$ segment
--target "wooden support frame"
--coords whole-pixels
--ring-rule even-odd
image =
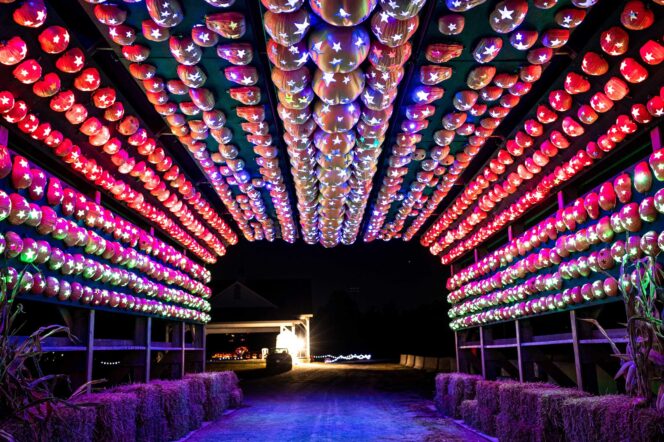
[[[166,322],[173,330],[166,348],[153,340],[153,317],[128,315],[120,313],[101,311],[74,306],[60,306],[69,310],[73,318],[72,331],[80,340],[75,343],[67,339],[53,339],[42,346],[43,352],[58,352],[64,355],[63,366],[76,371],[71,373],[71,378],[74,388],[102,377],[95,369],[99,356],[110,351],[123,354],[121,367],[127,368],[131,382],[147,382],[151,381],[152,359],[155,351],[166,351],[172,354],[171,359],[177,366],[170,376],[174,378],[183,378],[187,371],[194,372],[205,371],[205,340],[199,337],[204,333],[204,326],[200,324],[190,324],[180,320],[159,319]],[[96,332],[100,319],[108,320],[108,314],[124,316],[133,319],[134,328],[132,339],[107,339],[103,336],[99,336]],[[185,339],[187,326],[195,328],[198,341],[188,344]],[[186,358],[188,354],[195,358],[196,364],[186,365]],[[48,307],[52,306],[38,301],[29,300]],[[92,392],[92,386],[88,384],[87,391]],[[16,339],[25,339],[25,336],[17,336]]]

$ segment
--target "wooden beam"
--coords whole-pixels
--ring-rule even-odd
[[[657,127],[653,128],[650,133],[653,152],[661,149],[662,147],[662,142],[661,127]]]
[[[517,362],[518,374],[519,382],[524,382],[523,369],[523,362],[521,342],[520,324],[520,320],[518,319],[514,320],[515,325],[517,352]]]
[[[460,362],[459,341],[459,336],[457,331],[455,331],[454,334],[455,345],[456,363],[456,372],[460,372]]]
[[[9,133],[7,128],[3,126],[0,126],[0,145],[7,146],[8,144]]]
[[[181,352],[180,359],[180,378],[184,378],[185,374],[186,351],[185,332],[186,327],[185,326],[185,322],[181,321],[179,326],[180,328],[180,354]]]
[[[90,383],[93,379],[94,344],[95,326],[95,310],[90,308],[88,319],[88,329],[86,347],[86,382]],[[92,386],[88,383],[87,392],[90,394],[92,390]]]
[[[145,354],[145,382],[149,382],[151,377],[151,371],[152,333],[152,317],[148,317],[146,323],[145,330],[146,328],[146,340],[145,345],[146,349]]]
[[[584,389],[583,373],[582,372],[580,350],[579,343],[579,339],[577,327],[576,313],[575,310],[570,310],[569,314],[571,327],[572,337],[572,341],[574,357],[575,371],[577,388],[580,390]]]
[[[486,379],[486,362],[485,355],[484,334],[484,327],[480,325],[479,329],[480,337],[480,351],[481,367],[481,371],[482,377]]]

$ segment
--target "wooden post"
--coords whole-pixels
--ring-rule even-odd
[[[513,322],[515,323],[516,339],[517,357],[517,361],[519,376],[519,382],[524,382],[523,369],[522,349],[521,345],[520,326],[520,322],[518,318]]]
[[[149,382],[151,377],[151,367],[152,335],[152,317],[147,317],[145,329],[146,338],[145,345],[146,350],[145,353],[145,383]]]
[[[186,351],[185,332],[186,327],[184,321],[180,321],[180,350],[181,354],[180,359],[180,379],[184,378],[185,374]]]
[[[577,383],[577,387],[579,390],[583,390],[584,386],[580,355],[579,340],[577,329],[576,313],[574,310],[570,310],[570,318],[572,337],[573,351],[574,355],[575,371]]]
[[[479,329],[480,337],[480,346],[481,368],[481,373],[483,378],[486,379],[486,363],[485,354],[484,333],[484,327],[480,325]]]
[[[86,356],[86,382],[90,383],[93,379],[93,369],[94,347],[94,343],[95,315],[95,310],[90,308],[89,313],[88,326]],[[92,385],[88,385],[87,390],[88,393],[91,393],[92,389]]]
[[[202,372],[206,372],[206,356],[207,336],[206,329],[205,325],[199,325],[200,329],[200,333],[202,342]]]
[[[653,152],[661,149],[662,147],[662,142],[661,129],[658,125],[658,127],[653,128],[650,133]]]
[[[460,361],[459,342],[459,338],[458,333],[456,330],[454,333],[455,344],[456,362],[456,372],[460,372]]]

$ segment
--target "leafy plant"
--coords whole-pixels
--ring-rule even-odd
[[[0,274],[0,420],[4,419],[18,421],[31,431],[36,441],[42,439],[46,421],[50,419],[59,419],[58,411],[61,405],[73,407],[82,405],[75,404],[71,401],[86,392],[91,383],[83,384],[67,398],[58,397],[54,392],[56,387],[64,383],[69,384],[69,377],[63,374],[44,374],[40,364],[45,340],[56,335],[64,335],[73,341],[77,340],[71,333],[69,327],[60,325],[43,326],[26,337],[19,336],[19,332],[24,326],[17,321],[24,312],[22,304],[17,303],[16,298],[21,286],[28,284],[26,268],[17,275],[10,274],[9,267],[4,266]],[[0,429],[0,438],[10,441],[15,440],[9,430]]]
[[[597,327],[611,344],[614,355],[621,359],[621,365],[614,379],[624,378],[627,393],[640,399],[646,405],[653,405],[659,410],[664,410],[664,341],[664,323],[662,319],[664,315],[664,273],[654,257],[648,256],[630,261],[626,255],[621,263],[619,285],[624,300],[627,320],[627,343],[625,351],[621,352],[617,346],[597,321],[593,319],[583,319]]]

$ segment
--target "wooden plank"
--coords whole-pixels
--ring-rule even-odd
[[[88,330],[86,346],[87,346],[86,355],[86,382],[90,383],[93,379],[94,346],[95,316],[95,310],[89,310],[88,323]],[[92,389],[92,385],[88,385],[87,390],[88,393],[91,393]]]
[[[583,374],[582,373],[581,361],[579,344],[579,340],[577,328],[576,312],[572,309],[569,313],[571,326],[572,336],[572,341],[574,357],[575,371],[577,387],[579,390],[583,390],[584,386]]]

